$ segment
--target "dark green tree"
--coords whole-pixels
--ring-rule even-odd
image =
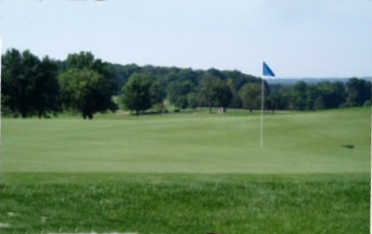
[[[215,82],[219,79],[207,74],[206,76],[204,76],[200,84],[199,96],[200,102],[201,105],[209,108],[209,112],[211,113],[212,109],[213,106],[214,108],[217,104],[217,97],[216,90],[214,86]]]
[[[30,102],[31,93],[27,92],[26,94],[27,87],[29,87],[30,83],[24,76],[24,71],[23,56],[19,51],[15,49],[10,49],[12,50],[7,50],[4,56],[2,56],[2,67],[1,92],[1,96],[2,108],[5,109],[14,115],[21,114],[25,118],[29,113],[31,111],[26,108],[30,106]]]
[[[176,106],[177,108],[184,109],[188,107],[188,95],[193,89],[193,83],[190,81],[174,81],[169,85],[168,92],[168,96],[170,103]]]
[[[33,92],[34,108],[39,118],[44,117],[48,117],[48,113],[56,114],[61,111],[60,100],[60,88],[57,77],[58,68],[56,63],[47,57],[45,57],[41,62],[38,67],[34,81],[35,86]]]
[[[61,89],[61,98],[62,102],[65,106],[65,109],[70,109],[81,113],[84,119],[92,119],[94,114],[98,112],[102,113],[108,110],[114,111],[117,109],[117,105],[112,101],[112,86],[102,74],[87,68],[72,68],[61,74],[58,77]]]
[[[33,115],[34,113],[33,103],[35,102],[33,99],[33,95],[35,87],[34,83],[34,79],[36,76],[36,72],[40,63],[39,59],[29,51],[25,51],[21,54],[18,50],[14,49],[7,51],[2,60],[3,66],[3,80],[2,85],[3,89],[4,103],[15,115],[20,114],[24,118]]]
[[[120,100],[125,107],[131,111],[135,111],[136,115],[152,107],[151,91],[150,90],[152,85],[153,79],[152,81],[152,76],[144,74],[133,74],[129,79],[129,80],[124,87],[121,94]]]
[[[254,111],[252,110],[254,109],[258,109],[259,107],[261,98],[260,97],[261,91],[261,87],[259,83],[247,83],[239,91],[242,102],[242,103],[243,108],[249,109],[250,112]]]
[[[276,91],[271,93],[266,97],[266,107],[273,112],[274,114],[275,110],[280,110],[287,109],[288,107],[288,103],[287,98],[283,92],[279,90]]]
[[[337,108],[343,103],[344,103],[346,94],[344,84],[340,82],[322,82],[317,85],[318,89],[322,98],[325,110],[326,109]]]
[[[326,108],[325,102],[323,96],[319,95],[321,96],[319,96],[315,99],[313,109],[318,110],[322,110]]]
[[[234,108],[240,108],[242,107],[242,103],[236,84],[234,83],[234,79],[228,79],[227,82],[227,84],[230,88],[232,95],[231,101],[230,102],[229,107]]]
[[[231,102],[233,94],[230,88],[225,81],[219,80],[217,80],[213,85],[214,92],[216,96],[216,106],[221,107],[221,109],[223,113],[226,112],[226,108],[228,107]]]
[[[40,117],[46,117],[50,113],[55,113],[59,111],[59,86],[56,77],[57,67],[52,61],[45,57],[42,61],[36,56],[29,51],[25,51],[21,54],[17,49],[12,49],[7,51],[2,58],[3,74],[1,83],[2,89],[1,93],[3,109],[16,116],[20,115],[24,118],[29,116],[36,115]]]
[[[230,105],[232,97],[232,93],[230,88],[226,81],[222,80],[219,78],[210,75],[206,75],[201,82],[200,86],[199,95],[201,105],[208,107],[210,112],[211,112],[212,107],[220,107],[222,111],[220,112],[225,112],[227,107]]]
[[[293,87],[292,96],[295,110],[305,110],[307,105],[307,84],[303,81],[298,81]]]
[[[66,70],[69,69],[86,69],[94,71],[100,74],[104,78],[106,83],[107,83],[107,88],[108,86],[111,90],[113,96],[114,94],[117,89],[114,75],[115,75],[113,68],[114,67],[109,64],[110,63],[104,62],[100,59],[96,59],[94,55],[90,52],[83,52],[85,51],[77,53],[69,54],[66,59],[65,64]]]
[[[311,110],[317,109],[315,107],[315,102],[321,97],[321,93],[317,85],[309,85],[306,91],[306,109]]]
[[[349,106],[360,106],[364,104],[364,102],[371,99],[371,83],[367,81],[360,79],[355,78],[351,78],[346,84],[346,89],[347,93],[346,104]]]
[[[199,105],[199,97],[198,93],[194,92],[192,92],[188,94],[187,99],[188,106],[193,109],[197,108]]]
[[[164,106],[164,100],[166,96],[166,93],[162,87],[162,86],[159,80],[155,81],[152,81],[151,84],[150,89],[150,93],[151,105],[160,112],[163,112],[165,107]]]

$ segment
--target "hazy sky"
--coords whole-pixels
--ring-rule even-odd
[[[96,2],[92,0],[0,0],[0,34],[3,40],[3,50],[8,48],[27,49],[40,56],[49,55],[55,58],[63,59],[70,53],[85,50],[92,51],[96,56],[108,61],[123,64],[130,63],[202,68],[237,69],[250,74],[261,75],[262,60],[266,60],[279,77],[335,77],[372,76],[372,0],[366,0],[156,0],[108,0],[104,2]]]

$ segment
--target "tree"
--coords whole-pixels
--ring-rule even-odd
[[[211,112],[212,108],[212,107],[216,106],[216,96],[217,98],[216,90],[214,87],[215,81],[219,78],[215,78],[209,75],[207,75],[203,77],[203,78],[200,85],[199,96],[201,105],[209,108],[209,112]]]
[[[314,107],[312,107],[316,110],[321,110],[325,109],[325,104],[323,96],[319,96],[315,99],[314,103]]]
[[[66,70],[71,69],[86,69],[94,71],[98,73],[103,76],[104,79],[107,84],[107,86],[111,91],[112,95],[116,93],[114,92],[119,88],[115,86],[118,84],[114,81],[115,75],[113,67],[108,63],[104,62],[100,59],[96,59],[92,53],[90,52],[85,52],[84,51],[77,53],[69,54],[65,62],[66,66]]]
[[[285,99],[281,92],[277,91],[276,92],[270,93],[271,94],[267,96],[266,100],[266,104],[267,108],[271,110],[274,115],[275,110],[280,109],[284,109],[286,104],[285,101]]]
[[[81,112],[83,119],[87,118],[92,119],[94,114],[98,112],[104,112],[108,110],[115,111],[117,108],[116,104],[112,101],[112,88],[103,75],[90,69],[84,68],[80,69],[76,68],[72,68],[61,74],[58,77],[62,92],[61,95],[61,99],[66,109],[71,109],[75,111]]]
[[[159,81],[154,81],[151,83],[150,90],[149,89],[150,93],[151,104],[154,108],[155,105],[159,111],[162,112],[164,111],[164,103],[163,103],[166,96],[166,92],[163,90]]]
[[[231,78],[227,80],[227,84],[230,88],[232,95],[231,100],[229,106],[229,107],[234,108],[240,108],[242,107],[242,103],[241,99],[239,95],[239,93],[235,84],[234,83],[234,79],[231,79]]]
[[[243,109],[244,108],[249,109],[249,110],[251,113],[253,109],[257,109],[259,107],[260,99],[261,101],[260,97],[261,89],[259,83],[247,83],[242,87],[240,91],[239,91],[242,102]]]
[[[12,49],[7,51],[2,58],[3,72],[3,78],[1,82],[2,88],[2,103],[6,110],[10,112],[14,115],[21,115],[23,118],[37,114],[40,117],[47,117],[49,112],[55,113],[59,111],[59,86],[56,77],[57,68],[55,63],[45,57],[42,62],[37,56],[26,50],[22,53],[15,49]]]
[[[346,84],[346,89],[347,93],[346,104],[349,106],[359,106],[363,105],[364,102],[371,99],[371,83],[367,81],[355,78],[351,78]]]
[[[120,100],[128,110],[135,111],[136,115],[137,115],[142,111],[149,109],[152,105],[151,94],[150,90],[152,83],[152,78],[150,75],[142,74],[133,74],[129,79],[129,80],[124,87],[121,95]]]
[[[228,107],[231,102],[232,96],[233,95],[231,90],[229,86],[226,81],[224,81],[219,78],[214,77],[210,75],[206,75],[201,82],[200,87],[199,93],[200,101],[201,105],[209,107],[209,111],[211,112],[211,108],[214,107],[221,107],[222,112],[225,112],[227,107]]]
[[[33,94],[34,106],[36,112],[39,118],[44,117],[48,117],[48,113],[57,114],[60,110],[60,88],[57,77],[57,72],[58,68],[56,63],[47,57],[45,57],[41,62],[38,67],[35,78],[35,86]]]
[[[305,110],[307,105],[307,84],[303,81],[298,81],[293,87],[292,95],[294,104],[294,108],[297,110]]]
[[[115,84],[115,95],[120,94],[122,88],[128,80],[131,75],[135,73],[139,73],[140,71],[140,67],[135,64],[119,65],[121,64],[110,64],[110,68],[113,73],[113,80]]]
[[[187,99],[188,106],[193,109],[197,108],[199,105],[199,97],[197,93],[193,92],[192,92],[188,94]]]
[[[214,92],[216,96],[216,106],[222,107],[221,108],[223,113],[226,112],[227,105],[228,106],[231,102],[233,94],[229,86],[225,82],[221,80],[217,80],[214,84],[213,86]]]
[[[171,104],[175,105],[177,108],[184,109],[188,107],[188,97],[187,97],[190,92],[192,92],[193,86],[192,82],[190,81],[174,81],[169,85],[168,92],[168,96]]]
[[[344,84],[340,82],[332,82],[334,83],[328,82],[322,82],[317,85],[317,87],[320,93],[319,95],[322,97],[324,107],[323,108],[327,109],[334,108],[338,108],[345,100],[345,91]]]
[[[317,109],[315,107],[316,99],[317,101],[321,97],[321,93],[319,89],[318,90],[318,85],[309,85],[306,91],[306,109],[311,110]]]
[[[290,95],[291,91],[291,87],[278,84],[276,85],[271,85],[269,94],[267,95],[266,102],[267,108],[272,110],[273,114],[275,110],[285,110],[290,109],[290,101],[291,97]]]
[[[62,104],[65,109],[71,109],[82,113],[83,118],[87,118],[91,119],[96,112],[104,112],[108,110],[115,111],[118,109],[117,105],[113,102],[112,97],[116,89],[114,80],[114,74],[109,64],[100,59],[96,59],[92,53],[88,52],[78,52],[80,53],[69,54],[65,62],[65,69],[67,70],[59,75],[59,80],[62,90]]]
[[[7,50],[4,56],[2,56],[2,63],[1,96],[2,106],[6,108],[15,115],[19,113],[22,117],[26,117],[29,112],[26,108],[30,106],[29,103],[31,95],[27,92],[26,94],[27,87],[30,85],[28,81],[24,76],[24,71],[23,56],[19,51],[15,49],[10,49],[12,50]]]

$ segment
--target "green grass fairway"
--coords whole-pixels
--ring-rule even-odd
[[[3,171],[10,172],[90,172],[197,173],[319,173],[369,172],[369,108],[321,112],[267,115],[265,120],[265,142],[264,149],[259,149],[259,116],[249,116],[231,113],[227,116],[207,113],[195,114],[172,114],[160,116],[126,117],[117,120],[107,119],[99,119],[88,121],[80,119],[53,119],[49,120],[27,119],[3,119],[3,143],[2,147]],[[354,145],[354,150],[342,146],[344,145]]]
[[[354,108],[348,109],[300,113],[283,112],[265,116],[265,149],[259,149],[259,116],[245,111],[234,111],[221,115],[203,112],[139,116],[129,116],[120,113],[99,115],[92,121],[63,116],[51,120],[28,119],[3,119],[2,126],[0,208],[0,233],[6,233],[127,232],[135,232],[143,234],[159,234],[163,233],[182,234],[215,232],[225,234],[260,233],[306,233],[310,234],[323,233],[368,233],[369,229],[370,147],[370,108]]]

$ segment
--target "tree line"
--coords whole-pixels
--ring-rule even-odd
[[[166,99],[179,110],[189,108],[206,107],[211,111],[215,107],[221,112],[225,112],[227,108],[243,108],[252,111],[260,107],[261,79],[238,71],[222,71],[214,68],[206,70],[195,70],[188,68],[145,66],[112,64],[97,58],[90,52],[83,52],[71,54],[64,60],[56,60],[48,57],[40,58],[27,50],[22,52],[15,49],[9,49],[2,57],[1,103],[2,107],[2,114],[14,116],[28,117],[35,116],[47,118],[62,112],[79,112],[83,118],[91,119],[97,113],[119,110],[119,106],[136,114],[140,114],[150,109],[159,112],[167,111],[164,104]],[[324,82],[309,85],[303,82],[299,82],[292,86],[270,85],[265,81],[264,86],[266,95],[264,107],[273,110],[313,110],[366,105],[370,104],[371,92],[371,82],[354,78],[345,83],[339,82]],[[114,96],[119,96],[114,102]]]
[[[302,81],[300,81],[291,86],[271,85],[271,92],[267,100],[267,107],[273,110],[277,109],[282,110],[317,110],[359,106],[367,105],[371,105],[371,82],[362,79],[354,78],[350,78],[346,83],[342,82],[333,82],[325,81],[314,84],[308,84]]]
[[[2,105],[2,113],[6,115],[20,116],[24,118],[37,115],[39,117],[49,117],[57,114],[63,111],[73,111],[80,112],[84,118],[93,118],[94,113],[110,110],[114,111],[118,108],[112,99],[113,92],[115,85],[113,78],[113,74],[108,63],[96,58],[89,52],[84,52],[68,55],[65,61],[58,61],[45,57],[41,59],[27,50],[22,52],[15,49],[9,49],[2,57],[1,103]]]

